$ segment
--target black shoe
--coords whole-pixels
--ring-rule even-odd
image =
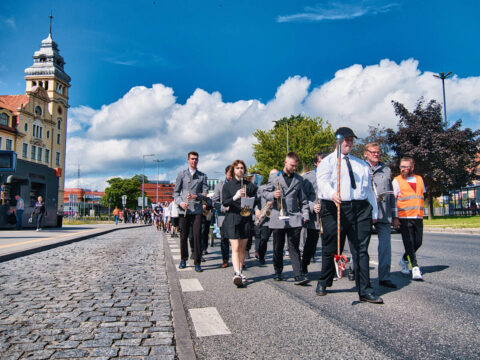
[[[348,280],[353,281],[355,281],[355,274],[353,270],[349,269],[348,270],[348,276],[347,274]]]
[[[379,281],[379,285],[384,287],[393,288],[393,289],[397,288],[397,285],[395,284],[390,280],[386,280],[382,281]]]
[[[201,264],[196,264],[195,267],[195,271],[198,272],[203,272],[203,270],[200,265]]]
[[[304,285],[308,283],[310,281],[305,276],[301,275],[300,276],[296,276],[294,279],[294,284],[297,285]]]
[[[186,268],[186,262],[185,260],[181,260],[178,267],[179,269],[183,269]]]
[[[308,273],[308,269],[305,265],[305,267],[303,267],[301,271],[302,275],[306,276]]]
[[[208,251],[206,250],[204,250],[203,253],[203,255],[208,255]]]
[[[273,279],[276,281],[281,281],[283,280],[282,275],[281,273],[277,273],[275,274]]]
[[[324,296],[328,294],[327,293],[326,287],[319,284],[317,284],[316,291],[316,295],[320,296]]]
[[[258,261],[259,258],[259,256],[258,252],[255,252],[255,257]]]
[[[363,302],[367,302],[377,304],[382,304],[384,303],[382,298],[372,293],[373,294],[367,294],[363,296],[360,296],[360,301]]]
[[[205,262],[206,261],[204,257],[202,255],[201,262]]]
[[[259,259],[260,266],[261,264],[262,266],[265,265],[266,261],[265,263],[265,259]]]

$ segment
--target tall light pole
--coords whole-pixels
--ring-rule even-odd
[[[142,212],[143,214],[144,206],[144,172],[144,161],[145,157],[150,156],[155,156],[155,154],[147,154],[142,156]]]
[[[156,200],[157,204],[159,202],[158,199],[158,193],[159,177],[159,164],[164,161],[162,160],[156,159],[152,160],[157,163],[157,178],[156,195]]]
[[[438,75],[434,74],[433,76],[442,80],[443,95],[444,113],[444,125],[446,130],[448,126],[447,120],[446,107],[445,87],[445,79],[446,79],[452,76],[452,72],[448,72],[446,75],[444,72],[442,72]]]

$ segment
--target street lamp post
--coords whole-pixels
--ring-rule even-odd
[[[145,157],[150,156],[155,156],[155,154],[147,154],[142,156],[142,212],[143,214],[144,206],[144,172],[144,161]]]
[[[162,160],[156,159],[152,160],[157,163],[157,178],[156,195],[156,200],[157,204],[159,202],[158,199],[158,193],[159,177],[159,164],[164,161]]]
[[[434,74],[433,76],[442,80],[443,97],[444,111],[444,125],[446,130],[448,126],[447,120],[446,107],[445,85],[445,79],[452,76],[452,72],[448,72],[446,75],[444,72],[442,72],[438,75]]]

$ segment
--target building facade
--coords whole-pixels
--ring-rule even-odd
[[[145,195],[150,199],[151,203],[156,203],[161,202],[161,203],[173,201],[173,192],[175,184],[167,182],[158,182],[158,192],[157,191],[157,182],[153,183],[144,183],[144,189]],[[159,194],[157,198],[157,193]],[[139,189],[141,190],[141,186]]]
[[[0,150],[15,150],[19,159],[43,165],[53,169],[59,178],[58,191],[58,211],[63,211],[64,195],[64,185],[67,125],[68,93],[71,79],[64,71],[64,58],[59,54],[59,50],[50,33],[41,43],[40,49],[33,54],[34,64],[25,70],[26,94],[16,95],[0,95]]]
[[[66,188],[64,191],[64,216],[73,216],[73,217],[86,215],[97,216],[108,213],[108,208],[104,208],[102,205],[102,199],[105,195],[105,192],[101,191],[96,191],[80,188]]]

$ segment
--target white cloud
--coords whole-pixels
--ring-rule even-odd
[[[306,7],[302,13],[280,16],[277,17],[277,22],[307,22],[331,20],[345,20],[352,19],[367,15],[376,15],[380,13],[385,13],[391,10],[398,5],[397,3],[379,4],[375,1],[362,1],[359,3],[348,4],[343,2],[330,2],[327,4],[318,4],[313,7]]]
[[[433,77],[433,73],[419,71],[417,60],[409,59],[398,63],[385,59],[378,64],[368,66],[356,65],[337,71],[333,79],[318,87],[310,89],[311,82],[307,77],[295,76],[291,77],[278,87],[274,97],[267,104],[254,99],[224,102],[219,92],[209,93],[201,89],[196,89],[184,104],[177,103],[173,89],[157,83],[152,88],[135,87],[119,100],[96,111],[86,106],[70,109],[69,136],[67,144],[67,184],[76,184],[77,163],[81,166],[83,187],[101,188],[107,178],[113,176],[132,176],[142,172],[142,154],[155,154],[155,158],[165,160],[160,164],[161,178],[173,180],[179,170],[186,167],[186,155],[191,149],[200,152],[199,168],[213,178],[222,177],[225,166],[237,158],[245,160],[249,166],[253,163],[252,144],[256,141],[252,134],[255,129],[270,129],[273,125],[272,121],[285,116],[302,113],[313,117],[320,116],[329,121],[333,127],[350,126],[360,136],[366,135],[369,124],[395,127],[398,121],[393,112],[392,100],[400,101],[411,110],[422,95],[427,99],[442,99],[441,81]],[[480,76],[463,79],[454,77],[446,80],[448,111],[468,112],[477,122],[480,117]],[[157,169],[152,157],[147,157],[145,174],[152,179],[156,179]]]
[[[7,17],[0,16],[0,21],[2,22],[8,27],[13,30],[17,29],[16,28],[16,26],[15,19],[12,17],[7,18]]]

